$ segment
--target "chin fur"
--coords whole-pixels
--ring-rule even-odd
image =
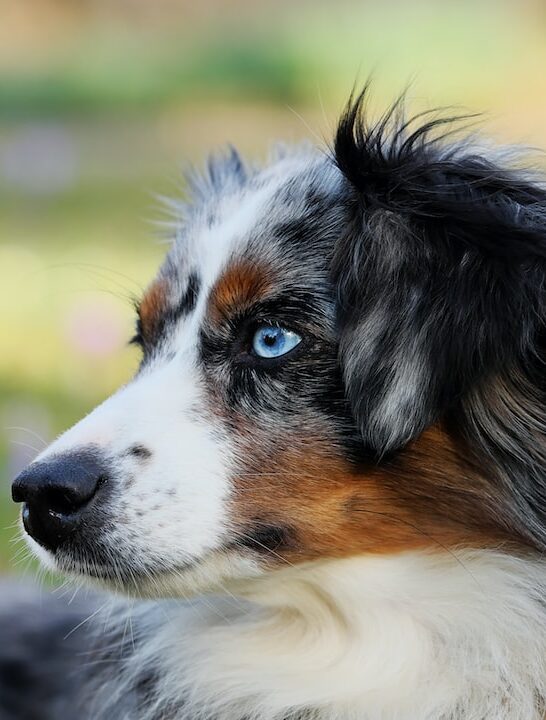
[[[243,579],[248,580],[263,573],[263,568],[257,561],[234,552],[226,551],[213,552],[201,559],[177,568],[150,571],[112,566],[100,566],[89,562],[75,561],[69,556],[51,557],[49,553],[38,546],[37,556],[48,569],[57,571],[76,579],[82,580],[96,587],[108,590],[137,599],[160,599],[171,598],[188,599],[202,594],[226,591],[228,586]]]

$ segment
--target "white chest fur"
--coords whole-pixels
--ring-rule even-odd
[[[464,551],[454,554],[416,554],[351,558],[290,568],[236,587],[237,597],[206,596],[192,603],[145,604],[137,613],[145,642],[126,664],[124,680],[128,687],[144,666],[158,668],[157,700],[143,717],[157,718],[163,707],[181,706],[180,718],[199,718],[275,720],[292,716],[327,720],[543,720],[546,691],[546,612],[543,604],[546,575],[546,564],[488,551]]]

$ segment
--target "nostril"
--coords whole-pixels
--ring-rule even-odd
[[[48,490],[46,501],[46,504],[49,511],[58,515],[68,515],[72,514],[80,508],[86,501],[76,495],[68,490],[60,488],[53,487]]]
[[[48,486],[44,487],[42,491],[35,500],[51,513],[61,516],[68,516],[75,513],[87,505],[93,498],[99,489],[107,480],[107,476],[103,474],[97,477],[87,478],[85,482],[75,483],[63,483],[59,480],[54,479]]]

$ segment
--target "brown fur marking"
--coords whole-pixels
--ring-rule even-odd
[[[231,514],[240,532],[245,533],[257,522],[288,528],[295,541],[268,557],[273,562],[298,562],[324,557],[341,557],[366,553],[391,553],[415,549],[497,546],[508,538],[485,514],[483,493],[485,486],[466,464],[448,435],[434,426],[428,430],[392,463],[356,471],[326,438],[300,437],[288,448],[277,447],[272,461],[270,442],[258,443],[255,437],[247,457],[253,457],[252,465],[240,471],[235,481],[236,490]]]
[[[159,278],[152,283],[147,289],[139,304],[138,313],[144,338],[148,338],[153,339],[156,334],[160,324],[162,315],[166,309],[167,299],[168,284],[165,279]]]
[[[273,286],[273,279],[265,266],[254,263],[249,260],[240,260],[231,264],[220,277],[212,289],[209,299],[207,313],[208,318],[213,324],[217,325],[231,317],[235,308],[239,314],[249,308],[258,301],[265,298]]]

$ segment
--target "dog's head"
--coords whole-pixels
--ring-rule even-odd
[[[339,125],[332,155],[306,148],[280,155],[262,171],[247,169],[235,152],[210,162],[206,176],[192,182],[192,202],[181,208],[173,245],[158,275],[139,302],[136,341],[142,349],[142,363],[135,378],[55,442],[13,484],[14,499],[23,502],[23,522],[41,555],[61,570],[94,577],[127,591],[154,594],[183,592],[192,585],[204,588],[290,563],[368,553],[392,553],[418,548],[512,544],[520,549],[546,547],[545,429],[543,356],[546,249],[546,190],[526,174],[506,168],[466,143],[448,144],[437,136],[434,122],[412,129],[392,112],[369,128],[359,99],[350,104]]]

